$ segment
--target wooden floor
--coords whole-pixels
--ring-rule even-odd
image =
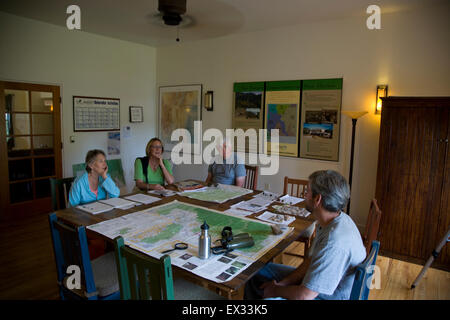
[[[380,280],[380,289],[372,289],[369,296],[369,300],[450,300],[450,272],[447,272],[433,268],[429,268],[423,277],[419,282],[415,289],[410,289],[412,284],[424,266],[380,256],[378,256],[376,265],[380,268],[381,275]],[[283,255],[283,263],[287,265],[297,266],[302,263],[302,259],[286,255]],[[303,252],[303,244],[289,246],[289,251],[296,251]]]
[[[56,272],[49,228],[46,214],[41,214],[18,221],[0,222],[0,300],[11,299],[59,299],[56,282]],[[412,283],[422,268],[422,266],[379,256],[377,263],[381,272],[381,288],[372,290],[369,299],[405,300],[430,299],[450,300],[450,273],[430,268],[414,290],[409,289]],[[283,263],[296,266],[303,261],[299,258],[284,256]]]
[[[56,280],[56,267],[54,259],[50,233],[48,222],[46,214],[40,214],[18,221],[0,221],[0,299],[59,299]]]

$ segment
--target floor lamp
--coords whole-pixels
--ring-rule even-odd
[[[341,112],[348,116],[352,119],[352,133],[351,152],[350,165],[349,178],[350,194],[351,196],[352,179],[354,151],[355,135],[355,131],[357,120],[361,117],[368,113],[367,111],[343,111]],[[349,198],[347,209],[347,214],[351,215],[350,214],[350,200]]]

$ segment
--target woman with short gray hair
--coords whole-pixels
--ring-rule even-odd
[[[96,149],[88,151],[85,160],[85,164],[86,172],[75,180],[69,192],[69,202],[71,207],[99,200],[106,199],[107,196],[111,198],[119,196],[120,191],[108,173],[108,168],[105,153],[101,150]]]

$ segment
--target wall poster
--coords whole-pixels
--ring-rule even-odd
[[[266,83],[265,102],[265,127],[267,130],[267,153],[272,153],[272,144],[270,134],[270,129],[279,129],[279,156],[298,157],[299,131],[300,101],[300,80],[292,81],[274,81]]]
[[[336,79],[303,80],[302,87],[302,104],[300,146],[300,157],[305,158],[325,160],[338,161],[339,157],[340,119],[341,112],[342,90],[343,78]]]
[[[256,142],[248,138],[245,142],[245,147],[235,143],[235,152],[258,153],[259,129],[263,129],[263,115],[264,107],[263,109],[264,93],[264,82],[247,82],[245,83],[234,83],[234,88],[233,125],[233,129],[241,129],[245,132],[249,129],[254,129],[256,133]],[[244,135],[241,134],[236,136],[239,137],[246,139]],[[264,150],[260,150],[261,154]]]

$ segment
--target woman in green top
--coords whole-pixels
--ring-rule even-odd
[[[135,173],[134,177],[138,188],[142,190],[164,190],[164,182],[171,185],[174,181],[174,179],[171,166],[169,161],[162,158],[164,150],[161,140],[157,138],[152,138],[148,143],[146,147],[146,157],[138,158],[135,161]]]

